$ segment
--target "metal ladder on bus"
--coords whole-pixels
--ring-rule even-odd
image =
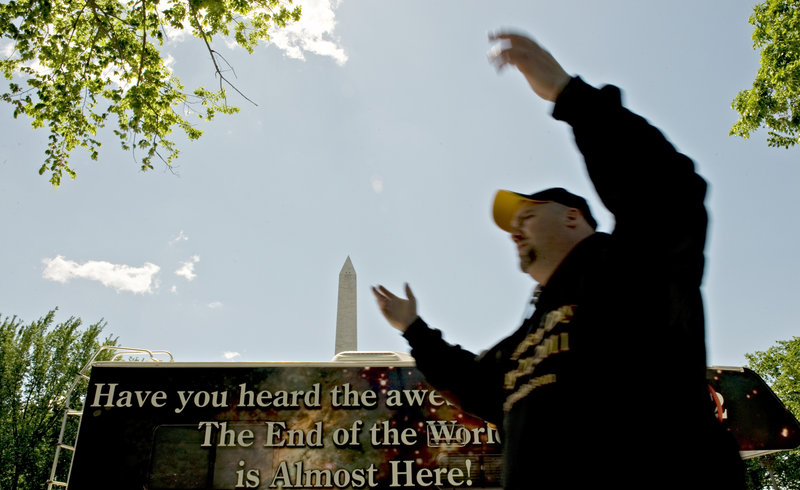
[[[47,482],[47,490],[51,490],[55,487],[67,488],[75,450],[75,441],[68,445],[64,440],[67,424],[71,417],[77,417],[79,425],[83,414],[83,406],[74,409],[71,405],[73,394],[79,383],[84,380],[88,381],[92,365],[103,352],[110,351],[115,352],[111,359],[113,361],[121,360],[123,356],[129,356],[143,353],[149,355],[150,361],[161,362],[154,355],[167,355],[170,363],[174,360],[172,354],[167,351],[155,351],[151,350],[107,345],[100,348],[79,372],[76,376],[66,395],[66,404],[51,470],[50,477]],[[69,468],[66,481],[60,481],[56,479],[62,450],[70,451]],[[81,399],[81,405],[86,401]]]

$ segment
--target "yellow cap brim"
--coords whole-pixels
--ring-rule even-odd
[[[505,190],[499,190],[495,197],[493,207],[493,217],[496,224],[503,230],[509,233],[513,233],[512,222],[521,206],[531,203],[545,202],[532,200],[517,193]]]

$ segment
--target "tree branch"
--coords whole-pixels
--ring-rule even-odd
[[[232,70],[233,70],[230,64],[216,51],[212,49],[208,41],[208,36],[203,29],[201,24],[196,16],[196,12],[192,12],[192,17],[196,27],[199,31],[209,53],[213,64],[215,68],[216,75],[220,76],[220,89],[222,89],[223,82],[226,83],[245,99],[257,107],[259,105],[257,104],[245,95],[223,75],[221,70],[217,62],[216,55],[219,55]],[[227,105],[227,97],[225,97],[225,105]]]
[[[142,75],[144,70],[144,65],[146,52],[147,42],[147,19],[146,4],[146,0],[143,0],[141,4],[142,16],[142,50],[140,58],[140,63],[138,72],[137,77],[137,86],[140,84]]]

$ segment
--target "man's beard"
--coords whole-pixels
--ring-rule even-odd
[[[536,252],[530,247],[524,254],[520,255],[520,267],[523,272],[527,273],[530,266],[536,260],[537,256]]]

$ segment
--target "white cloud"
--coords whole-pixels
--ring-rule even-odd
[[[175,285],[171,286],[170,291],[170,292],[175,293],[177,292],[177,287],[178,286]]]
[[[14,61],[20,61],[20,56],[16,48],[17,44],[10,40],[2,39],[0,42],[0,54],[3,58],[10,59],[14,58]],[[40,63],[38,57],[33,57],[35,58],[23,62],[22,66],[30,68],[35,73],[41,76],[45,76],[52,73],[52,69],[46,67]],[[17,71],[14,75],[21,75],[26,78],[30,75]]]
[[[223,356],[226,360],[230,360],[241,356],[241,354],[237,352],[227,351],[223,353]]]
[[[54,258],[42,259],[45,266],[42,276],[46,279],[66,284],[71,278],[80,278],[98,281],[105,286],[112,287],[118,291],[126,291],[136,293],[152,293],[158,286],[155,276],[161,268],[153,263],[146,263],[140,267],[134,267],[122,264],[114,264],[104,261],[88,261],[80,265],[74,261],[66,260],[63,256],[59,255]]]
[[[182,263],[181,267],[175,271],[175,274],[184,277],[186,280],[191,281],[196,278],[196,274],[194,272],[194,267],[195,263],[199,262],[200,258],[198,255],[194,255],[190,260],[191,261],[183,262]]]
[[[170,245],[174,245],[179,242],[184,241],[188,241],[188,236],[186,236],[183,230],[179,230],[181,231],[174,237],[170,239],[169,243]]]
[[[333,58],[340,66],[347,61],[348,57],[344,50],[338,43],[338,39],[334,34],[336,22],[334,10],[340,5],[340,0],[302,0],[297,2],[302,8],[302,14],[299,22],[289,24],[286,28],[280,29],[270,34],[270,41],[288,56],[296,59],[305,60],[304,51]]]
[[[0,43],[0,55],[6,58],[10,58],[14,53],[15,49],[15,45],[12,41],[2,40]]]
[[[185,27],[181,29],[173,27],[167,23],[161,26],[168,42],[180,42],[192,36],[191,28]],[[160,0],[157,7],[159,14],[163,14],[165,10],[172,7],[172,2],[165,0]]]
[[[224,305],[219,301],[214,301],[206,305],[211,309],[217,309],[222,307]]]
[[[341,66],[347,61],[348,57],[345,51],[339,44],[338,39],[334,34],[336,23],[335,12],[342,0],[295,0],[294,5],[299,5],[303,9],[300,21],[291,23],[285,28],[274,28],[270,33],[270,43],[282,50],[288,57],[305,61],[305,53],[311,53],[332,58]],[[169,42],[179,43],[192,36],[191,28],[176,29],[170,26],[165,26],[165,32]],[[227,47],[232,49],[237,46],[233,38],[221,38]],[[160,0],[158,9],[162,11],[172,5],[164,0]]]
[[[373,190],[376,194],[381,194],[383,190],[384,185],[383,183],[383,179],[379,176],[373,176],[370,183]]]

